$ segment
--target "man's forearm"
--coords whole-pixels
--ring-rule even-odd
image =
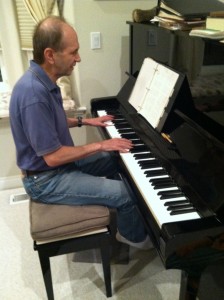
[[[95,142],[97,143],[93,143],[86,145],[72,147],[74,146],[63,146],[57,150],[51,153],[44,156],[44,159],[48,166],[52,167],[56,167],[62,165],[87,157],[96,153],[100,151],[102,147],[100,142]]]

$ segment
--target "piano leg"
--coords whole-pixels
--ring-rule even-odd
[[[193,278],[189,276],[187,272],[182,270],[181,275],[181,282],[180,289],[179,300],[196,300],[199,284],[200,278]]]

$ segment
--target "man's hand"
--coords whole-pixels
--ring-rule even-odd
[[[93,118],[83,119],[83,123],[84,125],[95,126],[105,127],[109,125],[105,122],[109,122],[113,120],[114,118],[114,116],[110,115],[105,115],[107,116],[96,117],[98,118]]]
[[[118,151],[121,153],[125,153],[129,152],[132,147],[133,149],[133,145],[131,141],[127,139],[121,138],[113,138],[111,139],[105,140],[101,142],[101,150],[104,151]]]

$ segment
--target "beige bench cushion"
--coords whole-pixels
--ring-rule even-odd
[[[34,240],[41,241],[58,238],[59,237],[64,237],[79,233],[84,233],[87,231],[93,230],[104,227],[108,225],[110,221],[110,215],[108,207],[98,206],[79,206],[57,205],[50,205],[37,202],[30,200],[30,227],[31,235]]]

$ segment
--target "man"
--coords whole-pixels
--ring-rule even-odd
[[[17,163],[23,174],[23,183],[27,193],[34,200],[49,204],[86,205],[102,205],[117,209],[118,229],[116,237],[120,241],[141,249],[147,249],[152,246],[137,212],[134,201],[128,193],[122,181],[104,178],[116,174],[118,170],[116,160],[112,154],[114,150],[125,154],[132,148],[132,144],[129,140],[121,138],[110,139],[81,146],[74,146],[69,130],[72,127],[85,125],[106,127],[106,122],[114,119],[112,115],[96,118],[83,119],[67,118],[63,109],[60,89],[56,84],[57,78],[70,75],[76,63],[81,61],[79,54],[79,45],[76,32],[63,18],[50,16],[40,22],[35,29],[33,37],[33,52],[34,58],[25,74],[17,82],[13,90],[10,103],[10,121],[17,152]]]

